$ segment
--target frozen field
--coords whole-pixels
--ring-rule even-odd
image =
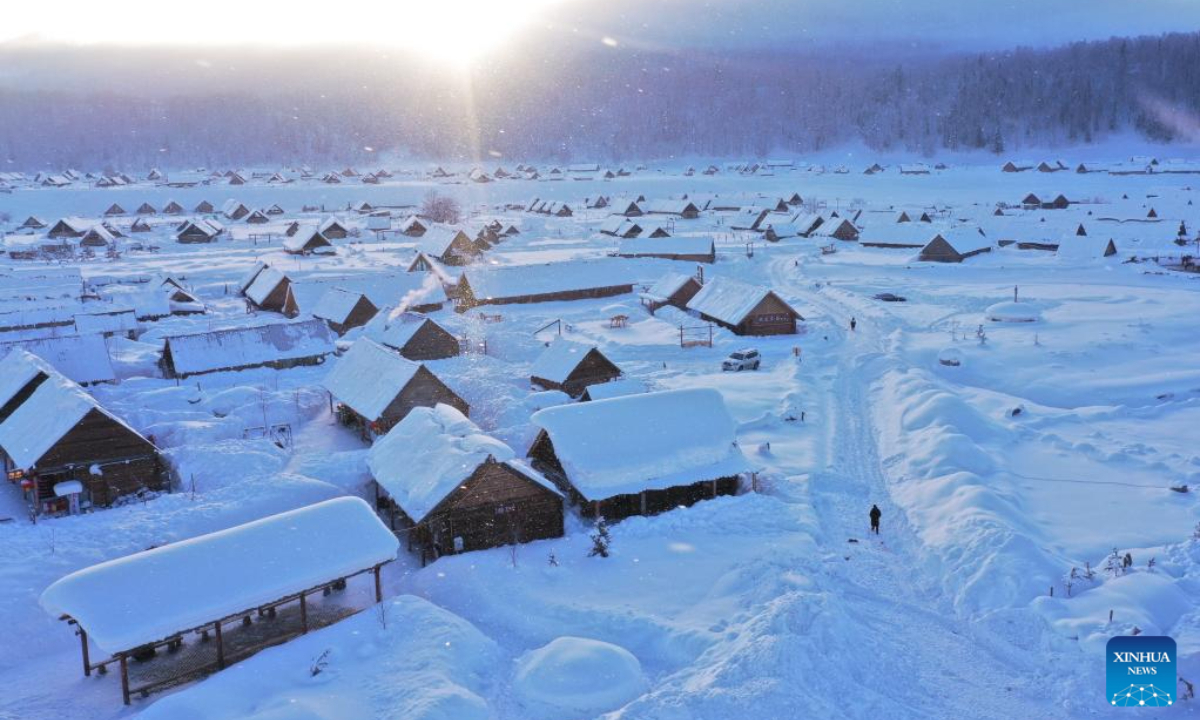
[[[10,232],[28,216],[100,218],[108,206],[238,200],[252,209],[278,203],[285,213],[265,226],[228,222],[230,232],[211,245],[178,245],[162,215],[139,240],[161,250],[63,262],[110,284],[167,273],[191,288],[208,312],[141,323],[138,339],[109,338],[108,349],[118,382],[88,388],[100,403],[163,447],[180,482],[174,493],[94,513],[30,522],[16,485],[0,486],[0,719],[141,717],[168,720],[500,719],[813,717],[944,718],[1086,717],[1119,713],[1103,701],[1103,645],[1109,637],[1135,631],[1177,639],[1182,677],[1200,681],[1200,442],[1200,275],[1130,258],[1188,253],[1170,241],[1182,221],[1191,240],[1200,228],[1195,176],[999,172],[997,167],[957,167],[927,175],[779,172],[772,176],[681,176],[682,167],[665,165],[608,181],[502,181],[478,185],[403,175],[377,185],[323,184],[21,188],[0,196]],[[270,312],[248,313],[237,282],[260,259],[299,279],[404,272],[418,241],[394,234],[380,240],[348,205],[417,206],[431,188],[458,198],[471,220],[496,218],[521,230],[470,265],[525,265],[604,257],[618,242],[598,231],[609,210],[585,208],[585,198],[650,199],[699,194],[799,195],[816,214],[853,214],[864,234],[887,227],[900,211],[987,229],[998,202],[1068,243],[1081,223],[1091,237],[1114,237],[1116,256],[1092,257],[998,245],[960,264],[919,262],[916,249],[886,249],[837,240],[790,237],[772,244],[753,231],[733,230],[734,214],[707,211],[690,220],[662,218],[674,236],[713,237],[718,259],[702,271],[771,288],[805,317],[798,335],[748,339],[715,327],[712,347],[681,348],[679,324],[703,324],[671,307],[650,316],[634,294],[578,301],[512,305],[431,314],[454,333],[487,344],[487,351],[427,364],[471,406],[471,420],[524,455],[536,433],[529,367],[555,334],[596,345],[627,374],[654,389],[716,388],[737,422],[738,444],[758,469],[757,490],[614,524],[611,558],[588,557],[590,524],[569,510],[565,537],[442,558],[426,567],[406,552],[384,569],[386,623],[374,609],[262,653],[205,680],[122,707],[117,678],[82,677],[76,636],[37,605],[40,592],[62,575],[102,561],[346,494],[370,497],[366,444],[335,420],[322,381],[331,364],[164,379],[156,364],[166,335],[283,320]],[[284,255],[278,234],[287,220],[319,221],[335,213],[353,232],[329,258]],[[645,286],[669,271],[694,274],[696,263],[625,258]],[[721,359],[744,346],[759,349],[764,363],[757,372],[721,373]],[[545,217],[509,207],[537,198],[569,203],[574,217]],[[1048,200],[1061,192],[1075,204],[1065,210],[1020,210],[1030,192]],[[253,428],[288,425],[291,447],[253,438]],[[1133,555],[1133,571],[1118,576],[1102,569],[1113,549]],[[881,536],[867,534],[871,504],[883,509]],[[2,269],[47,267],[47,262],[2,259]],[[327,650],[328,670],[313,678],[309,666]],[[1162,714],[1185,715],[1195,704],[1183,701]],[[877,301],[879,292],[901,295],[906,302]],[[626,327],[609,326],[616,313],[630,316]],[[9,232],[9,249],[28,240]]]

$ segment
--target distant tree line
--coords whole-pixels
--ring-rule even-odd
[[[297,68],[288,82],[278,81],[278,66],[259,78],[252,63],[217,88],[176,88],[168,81],[142,93],[133,81],[88,89],[0,85],[0,158],[10,170],[48,167],[123,168],[369,162],[382,151],[402,151],[416,156],[502,164],[493,158],[619,161],[687,154],[753,157],[781,151],[803,153],[857,140],[874,149],[933,153],[941,149],[983,149],[1002,154],[1028,146],[1082,144],[1130,129],[1152,140],[1169,141],[1200,136],[1200,33],[1080,43],[1049,50],[1023,49],[977,56],[913,57],[892,61],[859,53],[779,51],[662,54],[650,51],[562,45],[527,48],[462,75],[366,56],[322,73]]]

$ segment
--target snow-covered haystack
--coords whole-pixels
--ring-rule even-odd
[[[964,354],[960,349],[952,347],[942,349],[938,354],[938,361],[942,366],[957,367],[962,366],[964,359]]]
[[[1031,302],[1019,302],[1007,301],[992,305],[986,310],[985,315],[987,319],[993,322],[1024,323],[1039,322],[1042,318],[1042,308],[1039,304]]]
[[[518,659],[514,689],[532,715],[543,718],[564,718],[597,715],[623,706],[646,691],[648,684],[637,658],[627,650],[616,645],[596,640],[568,636],[557,638],[545,646],[529,652]]]

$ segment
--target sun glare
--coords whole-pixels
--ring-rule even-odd
[[[41,40],[88,44],[211,46],[246,44],[288,46],[319,44],[370,44],[412,49],[442,62],[464,64],[499,45],[520,29],[538,21],[546,9],[568,0],[411,0],[386,4],[364,0],[343,0],[337,3],[300,3],[285,7],[270,3],[249,3],[238,0],[211,0],[204,4],[204,12],[196,13],[191,6],[172,14],[158,0],[124,0],[105,4],[78,0],[69,2],[21,3],[5,9],[5,22],[0,25],[0,42],[11,40]]]

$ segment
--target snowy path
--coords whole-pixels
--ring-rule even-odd
[[[894,700],[893,717],[1002,717],[1045,716],[1047,699],[1035,682],[1038,673],[1012,644],[956,616],[948,601],[940,596],[932,569],[921,564],[921,544],[907,523],[904,512],[891,501],[878,453],[867,391],[884,354],[887,335],[900,322],[876,307],[848,306],[800,280],[790,257],[773,263],[772,283],[816,308],[835,326],[830,329],[830,352],[808,352],[802,372],[816,374],[819,397],[808,399],[827,435],[822,449],[824,470],[808,475],[806,493],[816,510],[831,572],[845,583],[839,594],[847,609],[873,639],[874,652],[897,659],[911,670],[873,679],[873,685]],[[883,510],[880,537],[869,535],[868,511],[873,502]],[[840,326],[853,315],[860,320],[856,332]]]

